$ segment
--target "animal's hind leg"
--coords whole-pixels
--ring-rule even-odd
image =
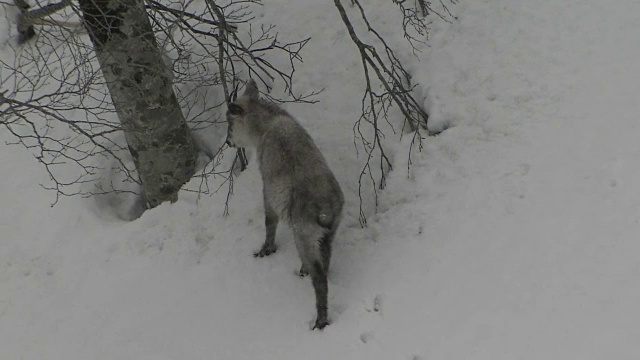
[[[320,246],[320,254],[322,258],[323,267],[327,273],[330,265],[331,252],[333,239],[335,234],[335,230],[330,230],[323,236],[319,244]],[[299,276],[304,277],[310,274],[306,267],[304,263],[303,263],[299,271]]]
[[[327,311],[328,303],[328,286],[327,269],[325,268],[321,248],[321,243],[323,242],[322,233],[323,229],[302,229],[294,227],[294,233],[296,245],[298,251],[302,262],[302,267],[301,272],[306,270],[310,274],[315,293],[317,317],[313,329],[322,329],[329,324]]]
[[[316,303],[317,317],[313,329],[322,329],[326,326],[329,325],[327,312],[328,304],[328,283],[327,272],[323,267],[322,262],[315,260],[310,267],[310,274],[311,276],[316,298]]]
[[[276,251],[275,240],[275,236],[277,227],[279,220],[277,214],[265,203],[265,218],[266,236],[265,241],[260,250],[253,255],[256,257],[262,257],[270,255]]]
[[[334,237],[335,233],[335,229],[329,231],[325,234],[321,240],[320,245],[320,251],[323,263],[323,266],[326,272],[328,272],[330,264],[331,253],[332,249],[332,244]]]

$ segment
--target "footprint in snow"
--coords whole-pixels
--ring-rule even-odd
[[[367,312],[371,312],[380,313],[382,309],[382,304],[383,300],[381,295],[377,294],[374,298],[372,303],[371,306],[368,306],[365,308]]]

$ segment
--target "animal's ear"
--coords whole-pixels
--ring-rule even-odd
[[[246,84],[245,95],[251,99],[255,99],[257,100],[259,96],[259,91],[256,83],[254,79],[249,79]]]
[[[239,83],[236,83],[234,88],[230,95],[230,98],[231,102],[235,102],[238,96],[238,89]]]
[[[242,116],[245,112],[244,110],[241,106],[234,103],[230,103],[228,107],[228,110],[231,115],[235,115]]]

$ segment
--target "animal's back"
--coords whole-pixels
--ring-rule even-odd
[[[321,153],[306,130],[294,119],[286,114],[276,117],[263,135],[258,150],[261,172],[264,185],[265,199],[281,218],[287,218],[291,222],[315,222],[323,227],[330,228],[336,228],[341,212],[343,201],[343,195],[339,185]]]

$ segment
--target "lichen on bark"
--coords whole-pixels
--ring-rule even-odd
[[[142,192],[148,207],[154,207],[167,200],[174,201],[181,186],[190,179],[195,170],[196,155],[188,126],[177,101],[168,72],[163,61],[142,1],[136,0],[80,0],[80,7],[115,108],[119,118],[142,185]]]

